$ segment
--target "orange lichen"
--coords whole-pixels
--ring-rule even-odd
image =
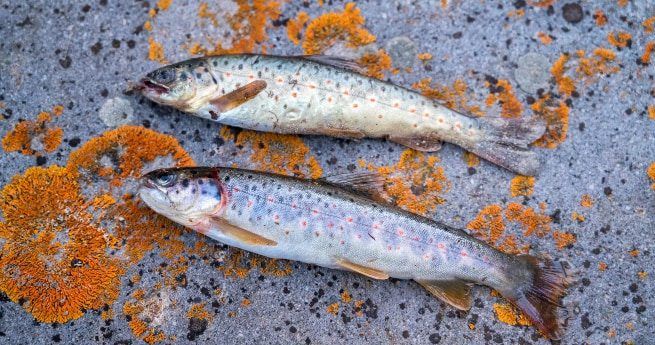
[[[167,340],[167,337],[158,325],[153,324],[154,318],[160,318],[165,309],[164,302],[155,296],[149,298],[145,298],[145,292],[140,289],[136,289],[132,294],[130,299],[124,303],[122,312],[125,316],[131,319],[128,324],[133,334],[149,344],[155,344]]]
[[[640,278],[638,279],[645,280],[648,276],[648,272],[644,271],[641,271],[637,273],[637,276]]]
[[[583,194],[585,195],[582,195],[580,203],[581,206],[586,208],[590,208],[593,206],[594,202],[593,198],[588,194]]]
[[[547,93],[531,105],[531,110],[538,116],[546,121],[547,128],[545,134],[533,144],[536,146],[552,149],[557,147],[564,142],[567,136],[569,124],[569,108],[564,101],[559,101],[556,105],[551,101],[550,97]]]
[[[606,263],[602,261],[600,263],[599,261],[598,267],[599,271],[602,271],[600,272],[606,271],[606,270],[608,267],[607,263]]]
[[[2,147],[7,152],[19,151],[22,155],[32,155],[41,156],[54,151],[62,144],[63,132],[62,128],[50,126],[53,116],[60,116],[63,112],[63,107],[59,105],[53,108],[52,114],[47,112],[42,112],[37,115],[37,119],[32,121],[19,121],[12,130],[8,132],[2,140]]]
[[[537,37],[540,41],[542,44],[547,45],[551,44],[553,40],[551,36],[548,34],[544,32],[537,32]]]
[[[375,36],[363,27],[365,20],[355,3],[351,2],[346,4],[342,12],[332,12],[323,14],[310,22],[307,26],[304,40],[302,44],[303,50],[305,54],[320,54],[338,42],[343,42],[349,47],[354,48],[369,44],[376,40]]]
[[[498,80],[495,86],[490,90],[492,91],[487,98],[486,104],[489,108],[496,103],[501,106],[501,116],[507,118],[516,118],[521,116],[523,111],[523,105],[514,94],[511,86],[508,80]]]
[[[206,37],[209,42],[208,47],[197,43],[192,44],[196,53],[207,55],[217,55],[235,53],[252,53],[260,51],[266,53],[266,47],[265,43],[268,39],[267,29],[272,25],[272,21],[277,20],[281,14],[279,2],[270,0],[234,0],[239,8],[233,13],[229,13],[221,14],[229,25],[231,33],[225,36],[231,38],[231,42],[224,42],[221,38],[214,40],[210,37]],[[201,20],[209,20],[214,27],[218,27],[217,13],[212,12],[205,3],[201,3],[198,14]]]
[[[336,316],[338,314],[339,310],[339,303],[337,302],[330,304],[326,309],[327,312]]]
[[[302,32],[310,18],[308,14],[304,11],[300,11],[295,19],[290,19],[287,23],[286,27],[287,31],[287,35],[290,41],[295,45],[299,44],[302,37]]]
[[[566,69],[566,65],[569,60],[569,54],[561,54],[557,61],[552,65],[551,70],[551,74],[555,80],[558,85],[559,92],[565,95],[570,96],[576,90],[575,85],[572,79],[568,76],[564,75]]]
[[[510,10],[507,15],[510,18],[519,18],[524,16],[525,14],[525,10],[523,9],[512,9],[514,10]]]
[[[212,314],[211,314],[207,311],[205,303],[199,303],[192,305],[190,309],[188,310],[187,315],[188,318],[195,318],[205,320],[210,320],[213,318]],[[246,301],[246,299],[243,300]]]
[[[433,58],[432,54],[425,52],[427,53],[419,53],[417,56],[418,59],[425,62],[426,61],[431,60]]]
[[[529,196],[533,194],[534,188],[535,178],[530,176],[516,175],[510,182],[510,194],[512,197],[523,196]]]
[[[639,255],[640,251],[638,249],[634,249],[627,252],[633,257],[637,257]]]
[[[545,214],[545,204],[541,204],[538,212],[531,207],[524,206],[516,203],[509,203],[504,211],[500,205],[494,204],[488,205],[482,209],[474,219],[467,224],[467,229],[470,230],[473,236],[486,242],[502,251],[513,254],[523,253],[527,253],[529,245],[519,245],[516,235],[505,235],[506,223],[515,223],[519,225],[523,231],[521,236],[526,237],[533,236],[542,237],[551,232],[551,218]]]
[[[466,151],[463,155],[463,158],[466,163],[468,167],[475,167],[479,165],[480,163],[480,158],[476,155],[470,152]]]
[[[250,306],[252,302],[248,299],[246,298],[244,298],[241,303],[242,308],[243,307],[247,307]]]
[[[0,248],[0,289],[13,301],[26,301],[21,305],[40,322],[64,322],[81,317],[86,309],[96,309],[114,301],[118,295],[119,277],[122,273],[122,268],[116,259],[107,256],[108,248],[103,232],[96,223],[92,214],[87,211],[87,204],[82,196],[76,174],[63,167],[52,166],[46,169],[38,167],[29,168],[23,175],[16,176],[0,192],[0,206],[5,220],[0,225],[0,240],[4,243]]]
[[[608,42],[612,45],[618,48],[624,48],[631,44],[632,35],[626,32],[609,32],[607,38]]]
[[[547,8],[553,5],[556,1],[557,0],[529,0],[528,3],[530,5],[545,8]]]
[[[272,259],[257,255],[248,253],[236,248],[230,248],[222,265],[216,268],[223,273],[225,277],[238,278],[242,279],[248,276],[253,269],[259,269],[260,274],[279,277],[286,276],[292,273],[292,269],[289,261],[283,260]]]
[[[160,63],[166,63],[166,61],[162,44],[155,41],[156,40],[152,37],[148,37],[149,48],[148,55],[148,59],[152,61],[156,61]]]
[[[642,56],[641,55],[641,60],[642,64],[649,64],[650,62],[651,56],[653,52],[655,49],[655,41],[650,41],[646,43],[644,52]]]
[[[366,68],[364,74],[374,78],[380,79],[384,78],[384,71],[391,71],[392,63],[390,56],[382,48],[376,52],[371,52],[365,53],[358,59],[358,63],[362,66]]]
[[[554,231],[553,234],[553,238],[557,247],[558,250],[561,250],[571,245],[576,242],[576,235],[574,234],[563,232],[558,231]]]
[[[248,147],[252,152],[249,161],[254,165],[257,170],[301,177],[318,178],[322,175],[322,169],[315,156],[311,154],[309,149],[300,137],[292,135],[287,135],[272,133],[266,133],[247,130],[244,130],[235,135],[231,131],[229,127],[223,126],[220,131],[220,135],[226,140],[234,140],[236,147]]]
[[[74,171],[84,170],[89,177],[98,175],[111,181],[114,186],[122,184],[122,180],[128,177],[135,178],[141,176],[145,164],[154,160],[159,157],[169,157],[174,161],[176,166],[190,166],[195,164],[186,151],[182,148],[174,137],[166,135],[138,126],[123,126],[114,130],[108,131],[97,137],[90,140],[70,155],[68,167]],[[102,161],[110,161],[117,160],[117,165],[113,168],[109,167]]]
[[[421,94],[429,98],[436,99],[444,103],[447,107],[476,116],[483,116],[484,113],[478,105],[470,105],[467,94],[469,93],[467,84],[463,81],[458,79],[454,82],[452,86],[442,85],[438,85],[432,86],[432,82],[431,78],[424,78],[412,85],[412,87],[420,91]]]
[[[655,162],[654,162],[646,169],[647,174],[653,183],[651,186],[651,188],[655,190]]]
[[[607,17],[601,9],[597,9],[594,14],[593,17],[597,26],[601,27],[605,25],[608,21]]]
[[[642,25],[644,28],[644,33],[651,33],[655,31],[655,16],[654,16],[647,18],[642,24]]]
[[[363,162],[359,163],[371,171],[375,171],[385,179],[384,189],[382,197],[402,208],[418,214],[424,215],[432,211],[439,205],[445,202],[443,195],[450,187],[450,183],[446,178],[443,167],[436,165],[440,161],[437,157],[413,150],[409,148],[402,153],[398,162],[394,165],[377,167]]]
[[[573,211],[571,215],[571,219],[580,223],[585,221],[585,216],[575,211]]]
[[[341,300],[345,303],[349,303],[352,299],[352,295],[346,290],[343,290],[343,291],[340,295]]]
[[[502,303],[503,304],[493,303],[493,308],[495,312],[498,319],[502,322],[513,326],[517,325],[524,326],[530,326],[531,322],[518,310],[510,304]]]
[[[157,8],[162,11],[164,11],[168,9],[172,3],[173,0],[159,0],[157,3]]]

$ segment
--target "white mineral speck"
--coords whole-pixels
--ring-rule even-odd
[[[110,127],[116,127],[130,123],[133,117],[133,109],[130,103],[126,98],[116,97],[117,98],[108,99],[102,106],[98,115],[105,124]]]

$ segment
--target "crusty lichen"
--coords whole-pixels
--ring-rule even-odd
[[[287,31],[287,35],[289,39],[293,44],[298,45],[302,37],[302,32],[306,26],[306,25],[310,18],[307,12],[301,11],[297,14],[296,18],[290,19],[287,23],[286,27]]]
[[[646,169],[647,174],[650,178],[653,183],[651,186],[652,189],[655,190],[655,162],[654,162]]]
[[[513,326],[517,325],[524,326],[530,326],[531,322],[518,310],[510,304],[502,303],[494,303],[493,306],[494,311],[498,319],[502,322]]]
[[[512,89],[512,87],[508,80],[501,80],[503,79],[497,81],[496,85],[487,84],[491,91],[486,100],[486,105],[490,107],[497,103],[501,108],[501,116],[507,118],[516,118],[521,116],[523,112],[523,103],[517,98]]]
[[[384,49],[380,49],[376,52],[371,52],[365,53],[358,59],[358,63],[367,69],[363,73],[374,78],[381,79],[385,77],[384,72],[391,70],[392,64],[391,58]]]
[[[309,148],[300,137],[292,135],[287,135],[272,133],[259,132],[247,130],[240,131],[235,136],[228,126],[223,126],[220,131],[220,135],[226,140],[233,140],[236,146],[246,148],[252,151],[249,161],[253,164],[255,169],[268,172],[301,177],[307,177],[315,179],[321,177],[323,171],[316,157],[310,153]]]
[[[510,181],[510,194],[512,197],[523,196],[529,196],[533,194],[534,188],[535,178],[531,176],[527,176],[517,175]]]
[[[439,161],[438,157],[413,150],[409,149],[403,151],[398,162],[393,165],[379,166],[360,160],[360,166],[376,172],[385,179],[383,197],[398,206],[418,214],[424,215],[432,211],[439,205],[445,202],[444,194],[450,189],[450,183],[446,177],[443,167],[438,165]]]
[[[8,132],[2,140],[2,147],[7,152],[12,152],[17,151],[24,155],[31,155],[42,156],[48,153],[54,152],[62,143],[63,131],[60,127],[52,126],[51,123],[52,119],[61,115],[64,109],[62,105],[58,105],[53,108],[51,112],[42,112],[38,114],[36,120],[20,121],[16,124],[12,130]]]
[[[86,309],[97,309],[114,301],[118,295],[119,278],[123,271],[119,261],[107,255],[109,247],[104,237],[105,233],[88,209],[88,202],[82,197],[76,174],[68,169],[56,166],[46,168],[36,167],[30,168],[22,175],[15,176],[0,192],[0,206],[4,219],[0,226],[0,253],[0,288],[13,302],[24,301],[21,305],[39,321],[63,323],[81,317]]]
[[[349,47],[354,48],[366,45],[375,41],[376,37],[363,27],[365,20],[360,11],[352,1],[345,5],[343,12],[332,12],[323,14],[310,22],[307,26],[302,44],[303,50],[305,54],[320,54],[338,42],[343,42]]]
[[[431,78],[424,78],[413,84],[412,87],[420,92],[424,96],[441,101],[448,107],[461,112],[469,114],[473,116],[482,116],[486,113],[481,109],[479,105],[474,104],[477,100],[470,101],[470,95],[471,93],[465,81],[459,79],[455,80],[451,86],[438,84],[433,85]]]
[[[547,125],[545,134],[537,140],[534,144],[536,146],[553,149],[562,144],[566,139],[569,126],[569,114],[570,110],[564,101],[554,102],[549,94],[545,94],[530,106],[532,111],[541,118],[545,120]]]

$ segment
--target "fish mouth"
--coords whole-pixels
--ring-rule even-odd
[[[141,91],[146,90],[153,92],[157,94],[161,94],[165,93],[169,91],[169,88],[150,79],[146,78],[144,78],[136,85],[132,88],[135,90]]]

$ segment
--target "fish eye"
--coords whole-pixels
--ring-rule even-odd
[[[174,72],[168,69],[160,69],[153,74],[153,79],[158,83],[162,84],[166,84],[172,82],[175,76]]]
[[[155,177],[155,182],[159,185],[163,187],[168,187],[172,186],[175,182],[177,178],[176,175],[169,173],[163,173],[156,176]]]

